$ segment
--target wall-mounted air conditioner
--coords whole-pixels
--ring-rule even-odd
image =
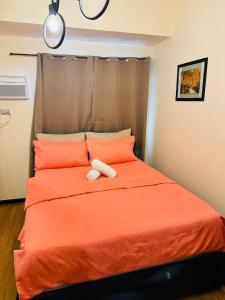
[[[0,76],[0,100],[28,100],[28,92],[27,81],[26,77],[14,76]]]

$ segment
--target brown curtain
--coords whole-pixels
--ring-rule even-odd
[[[32,135],[32,140],[34,140],[37,132],[50,133],[69,133],[92,130],[102,132],[113,131],[117,131],[128,128],[132,128],[132,132],[136,137],[136,154],[143,158],[144,156],[145,136],[147,112],[149,77],[149,70],[150,58],[139,59],[133,58],[124,59],[114,58],[80,57],[68,55],[62,56],[47,54],[38,54],[37,63],[37,75]],[[31,155],[31,169],[33,166],[33,155]]]
[[[148,99],[149,73],[150,58],[139,59],[133,58],[124,59],[114,58],[105,59],[99,58],[95,58],[94,63],[94,85],[92,111],[92,131],[114,131],[132,127],[132,132],[136,137],[136,152],[140,157],[144,158],[145,142],[146,126]]]
[[[93,57],[58,56],[47,54],[38,54],[37,72],[37,76],[34,113],[34,121],[33,128],[34,138],[37,132],[52,133],[70,133],[84,131],[89,129],[91,125],[90,122],[91,113],[93,69]]]

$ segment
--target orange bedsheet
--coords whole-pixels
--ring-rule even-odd
[[[20,235],[21,249],[14,252],[15,262],[16,282],[20,300],[27,300],[48,289],[81,282],[92,280],[162,264],[206,252],[221,251],[225,249],[225,232],[223,223],[217,212],[206,203],[156,171],[140,161],[113,165],[119,176],[115,179],[102,178],[95,182],[87,182],[86,175],[90,167],[86,167],[38,171],[35,177],[29,180],[26,204],[26,217],[24,227]]]

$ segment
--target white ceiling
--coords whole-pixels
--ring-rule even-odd
[[[66,31],[66,39],[68,40],[89,41],[109,43],[131,44],[134,45],[149,46],[149,47],[153,46],[157,44],[168,37],[164,36],[149,35],[141,34],[127,33],[108,31],[72,28],[68,27]],[[42,37],[42,26],[38,24],[30,24],[26,23],[12,22],[0,21],[0,35],[20,36],[38,38]]]

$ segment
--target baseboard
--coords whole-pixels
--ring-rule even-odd
[[[12,199],[4,200],[0,200],[0,205],[11,204],[20,203],[24,203],[25,202],[25,198],[20,198],[16,199]]]

